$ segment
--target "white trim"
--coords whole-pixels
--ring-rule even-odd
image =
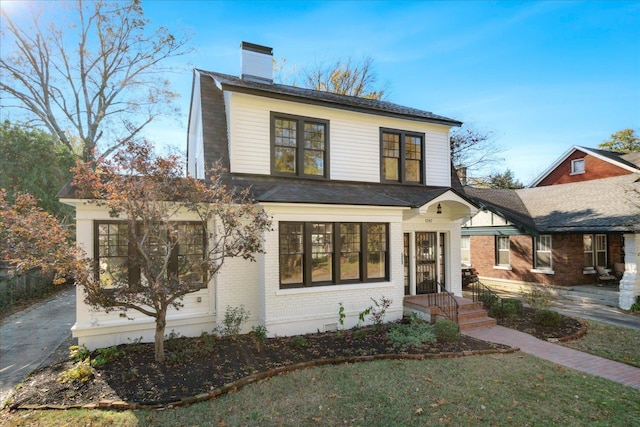
[[[531,268],[530,272],[535,273],[552,275],[556,273],[552,270],[533,269],[532,270]]]
[[[495,270],[501,270],[512,271],[512,267],[509,265],[510,266],[502,265],[494,265],[493,268]]]

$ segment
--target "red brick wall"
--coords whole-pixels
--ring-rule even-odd
[[[630,174],[631,172],[595,157],[578,150],[572,154],[537,185],[537,187],[559,184],[584,181]],[[571,175],[571,161],[582,158],[585,160],[585,173],[573,175]]]
[[[596,275],[584,275],[584,259],[583,234],[557,234],[552,236],[552,267],[554,274],[535,273],[531,271],[533,267],[533,240],[531,236],[524,235],[510,236],[510,256],[511,270],[495,269],[495,236],[471,236],[471,263],[477,270],[480,276],[497,279],[539,283],[558,286],[569,286],[585,284],[592,284],[596,282]],[[620,262],[622,255],[621,234],[612,234],[608,236],[609,248],[609,268],[616,262]]]

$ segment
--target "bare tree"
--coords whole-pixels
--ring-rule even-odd
[[[311,67],[306,67],[301,70],[303,86],[317,90],[358,97],[373,99],[382,99],[385,94],[385,89],[376,87],[377,80],[377,76],[374,70],[374,61],[370,56],[366,56],[360,61],[354,60],[350,57],[346,59],[339,59],[334,62],[329,62],[317,63]]]
[[[456,170],[465,169],[467,180],[471,182],[478,181],[488,181],[488,176],[482,176],[482,171],[491,166],[503,160],[499,155],[504,151],[492,138],[493,132],[483,132],[473,128],[463,125],[463,127],[452,130],[450,137],[451,160]]]
[[[48,11],[31,9],[30,25],[20,26],[3,8],[2,51],[0,58],[0,94],[5,108],[17,108],[26,113],[29,119],[43,125],[65,145],[72,150],[79,139],[82,160],[93,161],[99,150],[102,155],[109,154],[120,145],[135,138],[158,115],[176,113],[171,104],[177,94],[171,90],[165,74],[171,70],[165,65],[169,59],[188,53],[185,46],[188,39],[186,35],[178,37],[162,26],[150,33],[147,29],[149,22],[144,16],[140,0],[114,2],[77,0],[72,2],[50,2]],[[63,15],[70,21],[65,25],[53,12],[63,6],[70,10]]]
[[[247,191],[237,192],[223,185],[220,168],[213,169],[207,182],[183,175],[183,163],[178,156],[157,157],[148,143],[127,142],[108,159],[100,158],[95,169],[85,164],[78,164],[75,170],[74,184],[79,196],[107,209],[118,221],[98,231],[98,247],[108,246],[104,259],[89,261],[76,274],[76,281],[85,289],[87,303],[109,311],[120,308],[132,309],[155,319],[155,357],[158,362],[164,362],[164,335],[167,312],[170,307],[181,309],[183,296],[207,286],[208,280],[218,272],[227,258],[238,257],[254,261],[254,254],[263,251],[262,244],[263,232],[270,228],[270,220],[264,210],[254,204]],[[190,222],[179,221],[181,214],[191,215]],[[118,236],[116,248],[108,236]]]

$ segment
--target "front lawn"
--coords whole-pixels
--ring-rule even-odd
[[[162,411],[140,410],[122,412],[90,410],[52,411],[18,411],[0,418],[9,426],[28,425],[37,426],[66,425],[175,426],[179,425],[200,426],[322,426],[331,425],[410,426],[433,425],[507,425],[520,426],[567,425],[578,426],[611,425],[635,425],[640,416],[640,391],[607,380],[586,375],[531,356],[515,353],[420,361],[381,361],[318,367],[286,374],[253,384],[214,400],[179,408],[168,408]]]

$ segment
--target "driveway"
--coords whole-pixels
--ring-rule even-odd
[[[56,349],[71,336],[71,328],[75,322],[75,286],[65,290],[42,303],[15,314],[4,320],[0,326],[0,407],[9,396],[16,385],[20,383],[26,374],[39,367],[49,356]]]

